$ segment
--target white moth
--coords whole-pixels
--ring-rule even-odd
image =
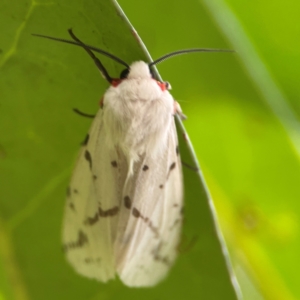
[[[77,272],[87,277],[106,282],[118,275],[125,285],[133,287],[153,286],[164,278],[175,260],[181,232],[183,201],[183,188],[181,166],[174,117],[175,113],[181,114],[180,108],[169,92],[169,84],[155,79],[151,71],[151,66],[171,56],[187,52],[206,51],[218,51],[209,49],[192,49],[173,52],[149,64],[142,61],[135,62],[129,65],[107,52],[84,44],[69,30],[73,41],[50,38],[83,47],[94,60],[103,76],[111,85],[105,93],[102,102],[102,107],[95,117],[80,153],[68,190],[63,227],[63,246],[68,260]],[[91,50],[104,54],[126,66],[119,79],[111,78],[99,60],[95,56]]]

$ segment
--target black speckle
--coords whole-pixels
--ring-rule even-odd
[[[63,249],[65,252],[70,250],[73,249],[80,248],[84,246],[84,245],[89,243],[87,235],[81,230],[78,231],[78,236],[76,241],[74,241],[67,243],[63,245]]]
[[[88,264],[92,262],[92,259],[90,258],[85,258],[84,262]]]
[[[175,150],[177,155],[179,155],[179,146],[177,144],[176,149],[177,150]]]
[[[168,175],[167,174],[167,179],[168,179],[171,172],[176,166],[176,162],[174,162],[170,165]]]
[[[78,194],[78,190],[76,189],[75,189],[72,191],[76,194]]]
[[[88,264],[95,264],[93,265],[97,264],[99,265],[101,261],[101,259],[99,256],[98,258],[86,257],[84,260],[85,263]]]
[[[95,175],[93,175],[93,179],[96,180],[97,178],[97,176]]]
[[[164,244],[160,243],[157,247],[157,248],[152,250],[151,253],[152,255],[153,253],[153,258],[154,260],[162,263],[168,266],[172,265],[170,260],[167,256],[163,256],[160,254],[162,245]]]
[[[133,207],[132,213],[134,217],[139,218],[141,215],[138,209],[134,208]]]
[[[119,207],[115,206],[115,207],[105,210],[103,210],[100,206],[93,217],[87,217],[85,221],[84,222],[85,225],[92,225],[96,223],[100,218],[101,217],[112,217],[118,214],[119,210]]]
[[[155,256],[153,257],[155,261],[162,262],[160,263],[167,265],[165,266],[170,266],[171,264],[171,263],[168,257],[166,256],[162,256],[158,254],[155,254],[157,255],[153,255]]]
[[[147,222],[149,226],[149,227],[155,235],[156,238],[160,237],[159,236],[159,232],[157,227],[155,227],[151,221],[152,220],[147,220]]]
[[[169,170],[171,171],[172,170],[176,167],[176,163],[174,161],[170,166]]]
[[[87,134],[83,142],[82,143],[83,146],[86,146],[88,144],[89,138],[89,134]]]
[[[142,169],[144,171],[146,171],[150,168],[146,165],[144,165]]]
[[[164,185],[162,184],[158,186],[160,187],[158,188],[163,189],[164,187]]]
[[[98,212],[92,217],[88,217],[84,222],[85,225],[92,225],[96,223],[99,219],[99,215]]]
[[[86,234],[83,231],[79,230],[78,233],[78,242],[77,242],[79,247],[81,247],[85,244],[88,243],[88,239]]]
[[[100,217],[104,218],[108,217],[112,217],[119,213],[119,207],[115,206],[115,207],[105,210],[100,207],[93,217],[87,217],[85,221],[84,222],[85,225],[93,225],[99,221]]]
[[[117,168],[118,165],[116,161],[112,161],[111,164],[113,167]]]
[[[119,207],[116,206],[110,209],[104,210],[103,211],[100,207],[98,211],[99,212],[99,216],[104,217],[108,217],[115,216],[119,211]]]
[[[73,209],[71,210],[76,211],[75,208],[74,204],[75,203],[71,202],[69,204],[70,209]]]
[[[133,216],[137,218],[141,218],[149,227],[152,232],[154,233],[155,237],[155,238],[159,238],[159,232],[157,227],[155,227],[149,218],[142,215],[140,211],[136,208],[134,207],[132,211]]]
[[[86,160],[89,162],[90,168],[91,170],[92,168],[92,158],[90,152],[87,150],[86,149],[84,155]]]
[[[124,204],[127,209],[131,209],[132,203],[132,202],[129,196],[125,196],[124,199]]]

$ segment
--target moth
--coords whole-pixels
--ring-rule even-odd
[[[93,59],[101,74],[110,84],[101,101],[101,107],[94,119],[81,150],[68,188],[62,236],[63,246],[67,259],[77,272],[87,277],[106,282],[118,275],[124,284],[131,287],[142,287],[153,286],[164,278],[176,259],[182,224],[183,198],[183,184],[178,142],[174,119],[175,114],[183,116],[181,109],[170,93],[170,84],[157,80],[151,67],[172,56],[192,52],[206,52],[223,51],[212,49],[191,49],[172,52],[150,63],[137,61],[129,65],[119,58],[103,50],[85,44],[78,39],[70,28],[69,33],[73,41],[39,35],[35,35],[82,47]],[[109,57],[125,67],[118,78],[112,78],[93,51]]]

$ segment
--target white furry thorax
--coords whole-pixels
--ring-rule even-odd
[[[104,128],[107,132],[107,145],[112,148],[116,147],[120,147],[131,161],[136,161],[139,157],[145,153],[154,157],[160,153],[166,146],[166,137],[172,122],[174,111],[174,100],[170,93],[166,90],[163,91],[157,83],[151,76],[148,65],[142,61],[132,63],[128,76],[116,87],[111,86],[104,95],[103,104],[103,122]]]

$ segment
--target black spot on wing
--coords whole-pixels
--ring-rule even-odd
[[[99,257],[96,258],[86,257],[84,260],[85,263],[88,264],[98,264],[98,266],[101,262],[101,258]]]
[[[92,217],[87,217],[85,221],[84,222],[85,225],[93,225],[99,220],[99,216],[98,212]]]
[[[159,237],[159,233],[158,228],[154,226],[152,222],[151,223],[150,219],[148,223],[148,219],[147,217],[146,219],[144,219],[148,224],[149,226],[149,227],[155,235],[156,239],[157,238]]]
[[[176,166],[176,162],[174,162],[170,165],[168,174],[167,177],[168,180],[170,174],[172,170],[174,170]]]
[[[75,241],[70,242],[63,245],[63,250],[66,252],[70,250],[83,247],[84,245],[89,243],[87,235],[81,230],[79,230],[78,233],[77,240]]]
[[[164,185],[162,184],[158,186],[160,187],[158,188],[163,189],[164,187]]]
[[[117,215],[117,214],[119,211],[119,207],[116,206],[110,209],[104,210],[102,210],[99,206],[98,212],[99,210],[99,216],[104,217],[111,217]]]
[[[150,168],[146,165],[144,165],[142,169],[144,171],[146,171]]]
[[[116,161],[112,161],[111,164],[114,168],[117,168],[118,165]]]
[[[176,162],[173,162],[170,166],[169,171],[172,171],[176,166]]]
[[[92,158],[90,152],[87,150],[85,150],[84,156],[87,161],[89,162],[90,168],[91,170],[92,168]]]
[[[137,218],[139,218],[141,215],[139,211],[139,210],[134,207],[132,211],[133,216]]]
[[[84,262],[87,264],[90,264],[92,262],[92,258],[85,258]]]
[[[75,189],[72,191],[76,194],[78,194],[78,190],[76,189]]]
[[[69,204],[69,208],[74,211],[76,211],[75,207],[73,202],[70,202]]]
[[[88,239],[86,234],[83,231],[79,230],[78,234],[78,238],[77,243],[79,247],[81,247],[86,244],[88,243]]]
[[[125,196],[124,199],[124,204],[127,209],[131,209],[132,203],[132,202],[129,196]]]
[[[170,267],[172,263],[168,257],[166,256],[164,256],[160,254],[162,246],[163,246],[163,242],[160,242],[156,248],[151,251],[151,255],[152,254],[155,261],[160,262],[168,266],[169,267]]]
[[[93,179],[96,180],[97,178],[97,176],[95,175],[93,175]]]
[[[148,225],[151,230],[155,235],[156,238],[160,237],[159,236],[159,232],[157,227],[155,227],[149,218],[142,215],[138,209],[134,207],[132,211],[133,216],[137,218],[141,218],[147,225],[148,223]]]
[[[154,260],[162,263],[169,267],[171,266],[171,263],[168,257],[166,256],[164,256],[157,254],[153,256]]]
[[[105,210],[103,210],[100,206],[93,217],[87,217],[85,221],[84,222],[85,225],[93,225],[102,217],[112,217],[118,214],[119,211],[119,207],[115,206],[115,207]]]

